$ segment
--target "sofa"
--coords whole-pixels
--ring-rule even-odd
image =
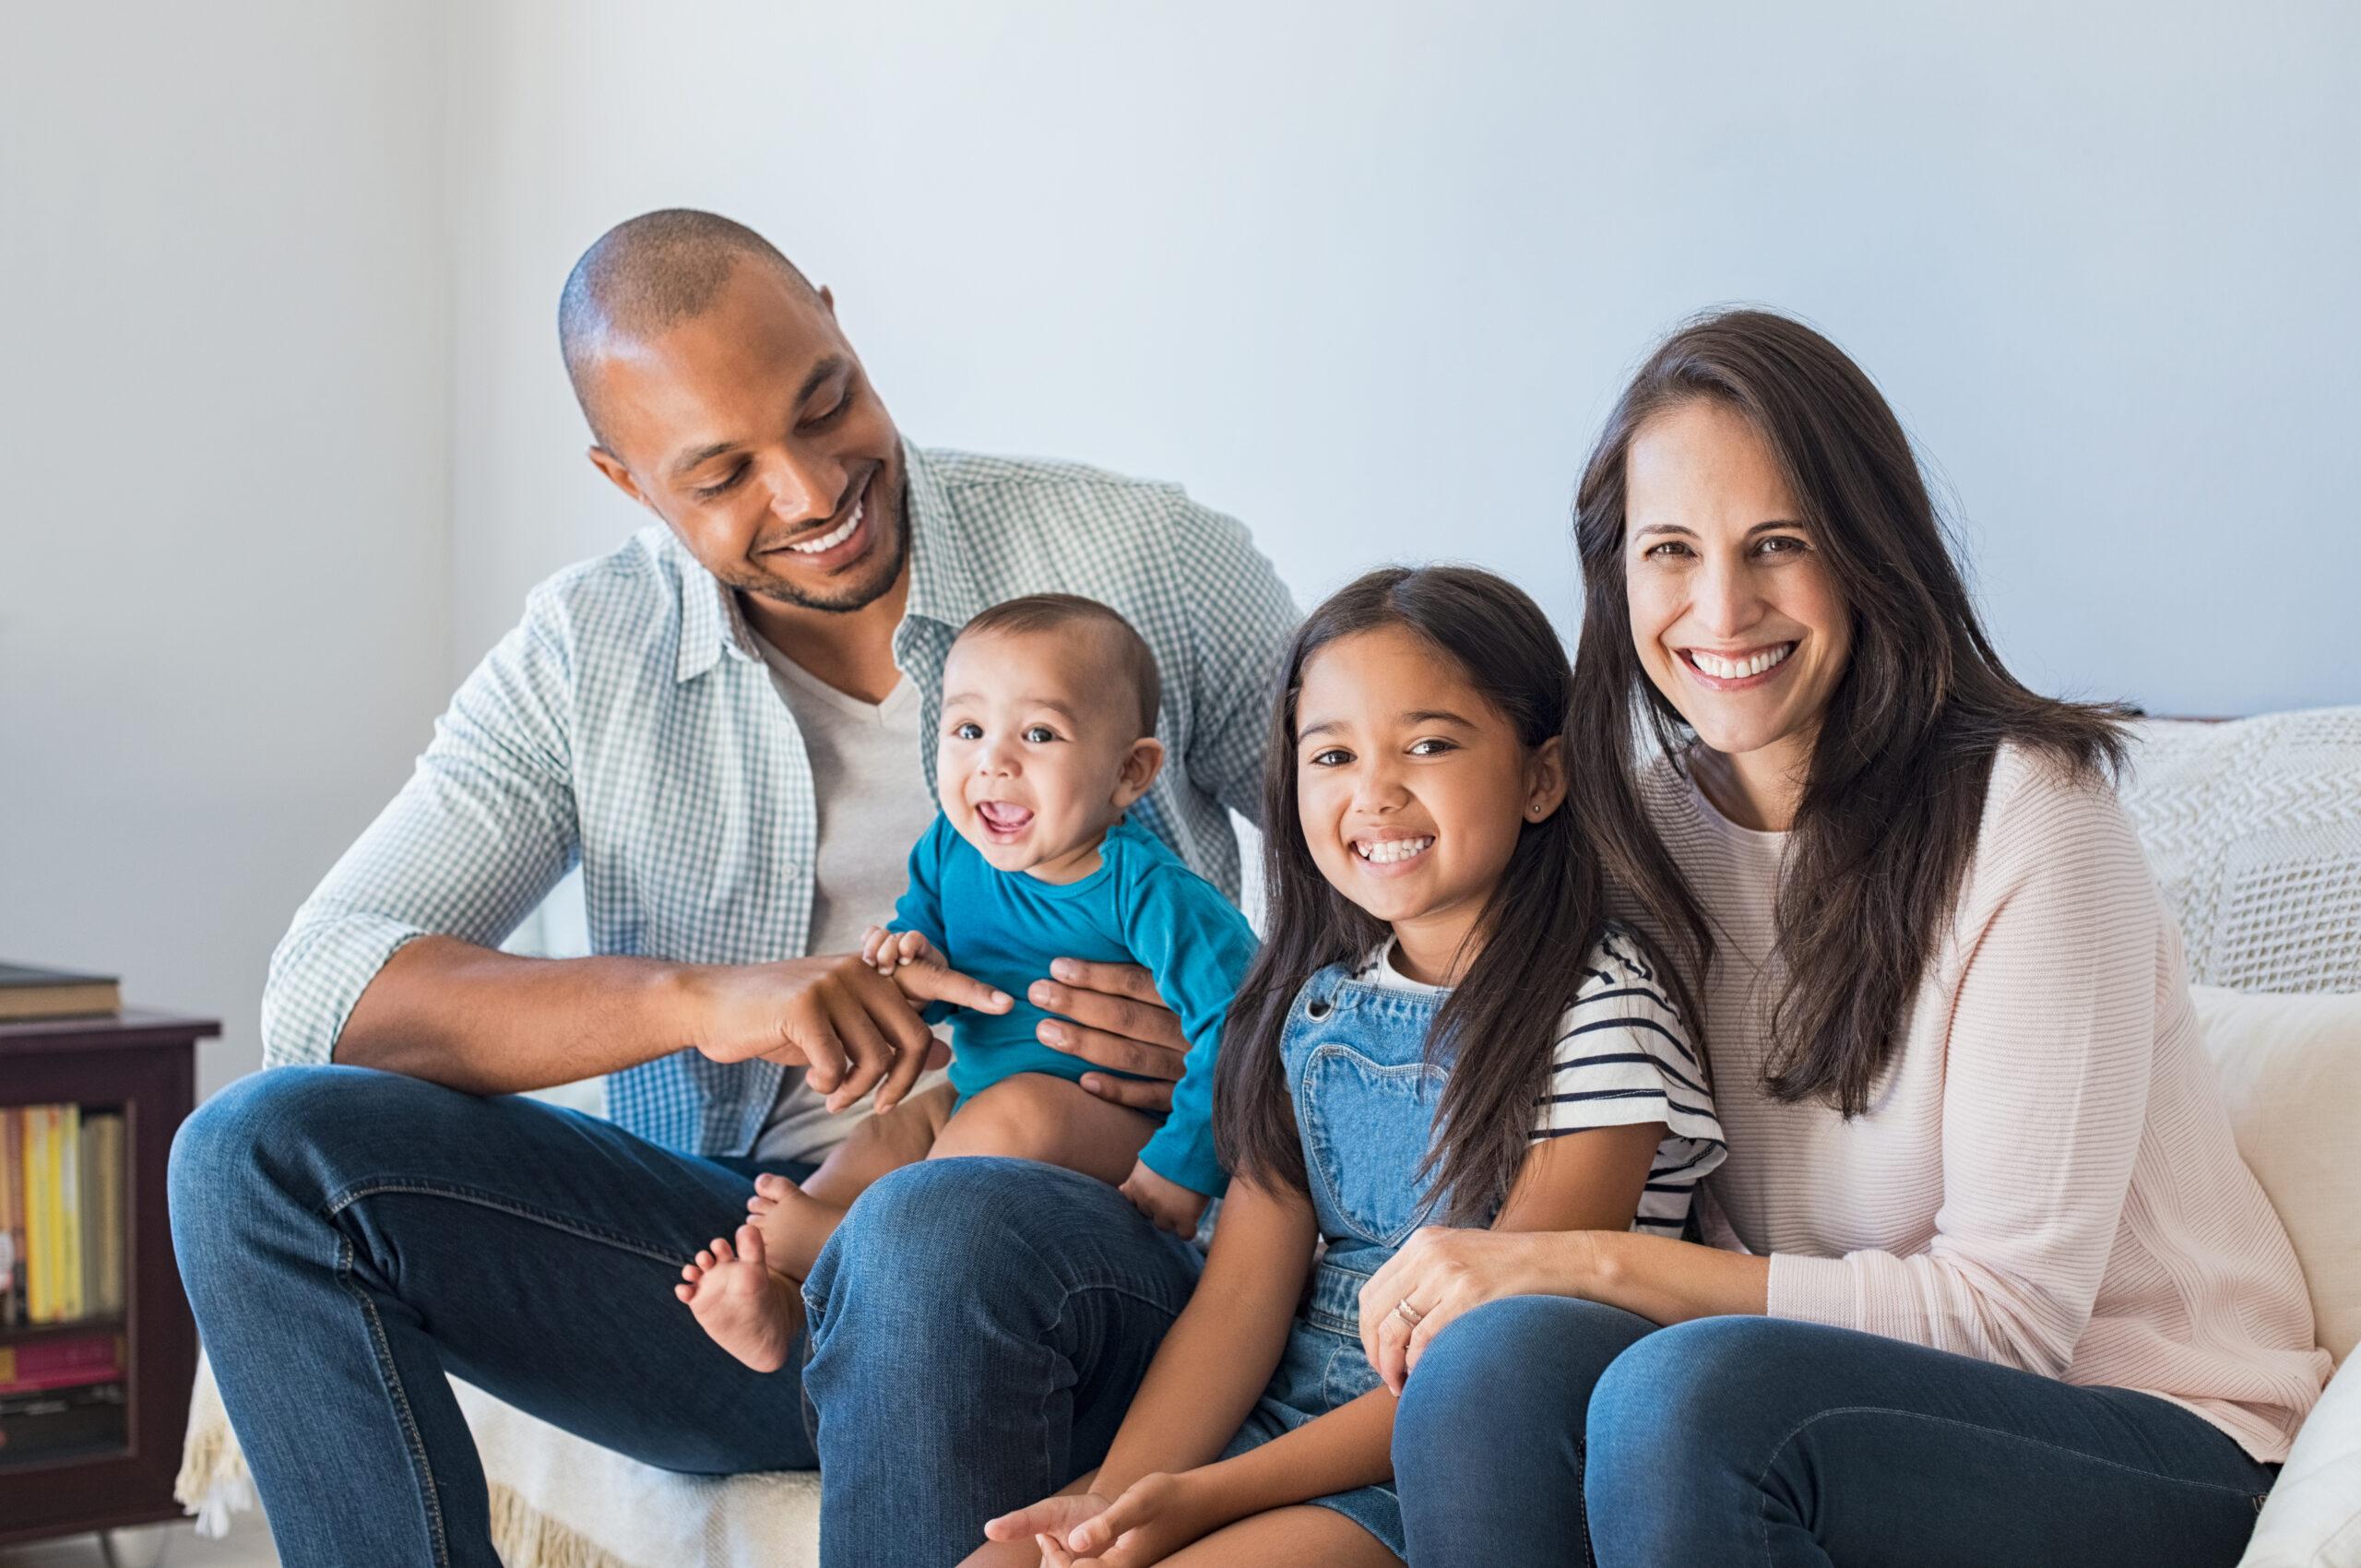
[[[2361,1568],[2361,1377],[2344,1362],[2361,1334],[2361,707],[2285,713],[2219,724],[2159,721],[2143,725],[2123,797],[2185,933],[2197,1003],[2243,1152],[2288,1227],[2309,1286],[2320,1343],[2340,1360],[2340,1375],[2301,1434],[2242,1568]],[[572,1436],[461,1384],[457,1395],[480,1444],[491,1485],[496,1545],[509,1568],[801,1568],[817,1563],[818,1478],[804,1473],[698,1479],[660,1472]],[[219,1533],[232,1512],[256,1504],[209,1373],[199,1372],[178,1494],[204,1532]]]

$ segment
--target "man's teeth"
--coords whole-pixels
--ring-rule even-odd
[[[1431,836],[1414,838],[1377,842],[1355,841],[1353,848],[1361,858],[1373,863],[1393,863],[1411,859],[1430,849],[1435,840]]]
[[[841,544],[851,537],[860,524],[866,501],[857,505],[846,521],[834,530],[814,540],[789,545],[788,549],[803,553],[819,553]]]
[[[1731,660],[1700,650],[1691,649],[1691,657],[1695,665],[1704,672],[1720,679],[1740,679],[1760,673],[1776,666],[1791,654],[1797,644],[1790,642],[1757,653],[1745,659]]]

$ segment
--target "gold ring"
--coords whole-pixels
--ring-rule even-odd
[[[1409,1326],[1415,1328],[1425,1314],[1412,1307],[1406,1298],[1398,1302],[1394,1311],[1394,1315],[1400,1318]]]

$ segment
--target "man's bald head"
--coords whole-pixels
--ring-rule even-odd
[[[706,311],[738,267],[751,265],[771,269],[801,293],[817,300],[820,293],[785,255],[756,232],[728,218],[697,209],[675,208],[648,212],[616,225],[596,241],[576,262],[562,291],[559,314],[561,349],[573,388],[598,441],[607,444],[592,395],[592,369],[609,346],[618,341],[650,338]]]

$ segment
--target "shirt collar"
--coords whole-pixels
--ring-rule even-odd
[[[904,509],[910,539],[909,588],[904,625],[912,615],[932,621],[955,632],[987,605],[972,573],[952,503],[925,453],[906,440],[903,444],[906,481]],[[680,569],[682,629],[675,680],[683,683],[713,670],[726,652],[757,662],[760,659],[733,593],[706,569],[666,528],[663,537]]]

